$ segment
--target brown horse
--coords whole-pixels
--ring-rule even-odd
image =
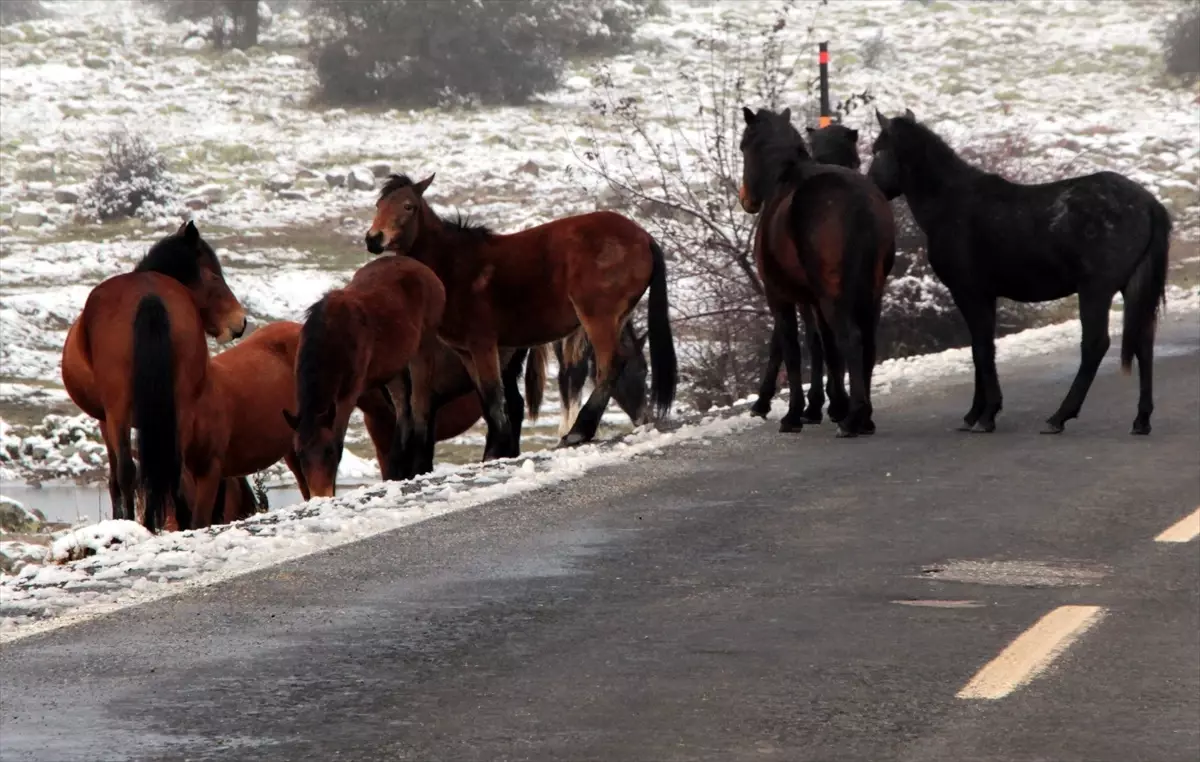
[[[313,497],[334,496],[347,424],[354,406],[367,390],[386,385],[394,399],[410,400],[413,425],[409,441],[394,442],[383,477],[400,472],[426,472],[433,467],[422,455],[429,449],[424,438],[430,436],[432,381],[438,346],[435,332],[445,309],[445,290],[435,273],[415,260],[399,257],[376,259],[358,270],[345,287],[329,291],[306,312],[295,369],[298,408],[297,415],[279,407],[294,433],[293,443],[301,472]],[[403,379],[406,368],[411,378],[411,396]],[[417,463],[397,462],[404,455],[420,459]]]
[[[165,526],[167,502],[173,502],[178,524],[190,524],[190,513],[182,489],[181,461],[190,444],[184,432],[190,432],[197,416],[207,414],[196,406],[207,383],[208,350],[205,333],[225,342],[242,335],[246,326],[245,310],[226,285],[218,257],[191,221],[153,246],[134,271],[107,279],[90,292],[82,313],[69,332],[63,349],[62,376],[67,393],[83,411],[102,422],[109,463],[109,488],[115,518],[135,519],[135,479],[140,477],[147,501],[146,526],[152,530]],[[141,469],[135,468],[131,444],[131,431],[138,428]]]
[[[776,325],[773,341],[780,341],[792,391],[789,410],[781,422],[780,431],[802,430],[805,417],[796,305],[814,305],[831,378],[840,378],[843,357],[849,369],[851,391],[848,410],[838,423],[838,437],[875,433],[870,396],[870,381],[876,358],[875,339],[885,282],[895,258],[894,223],[889,202],[870,180],[849,168],[813,162],[790,118],[790,108],[779,114],[763,109],[756,113],[743,106],[745,125],[740,145],[745,166],[739,198],[746,213],[763,213],[755,238],[755,260]]]
[[[589,379],[595,384],[596,375],[595,352],[581,328],[553,345],[558,367],[561,417],[559,429],[560,438],[568,433],[578,414],[584,386]],[[647,405],[646,380],[649,371],[643,351],[647,336],[645,332],[637,334],[632,318],[625,326],[620,336],[621,350],[627,361],[613,384],[612,398],[625,413],[636,428],[650,420]]]
[[[402,175],[392,175],[380,193],[375,219],[365,238],[367,249],[376,255],[389,250],[428,264],[446,286],[447,315],[438,331],[439,338],[460,354],[482,399],[484,416],[493,435],[484,459],[512,456],[517,448],[501,382],[499,347],[529,347],[561,339],[582,325],[595,349],[598,383],[562,444],[573,445],[592,440],[626,358],[620,350],[619,336],[634,307],[648,288],[649,338],[653,376],[650,396],[659,416],[666,415],[674,398],[677,370],[670,325],[665,263],[662,250],[646,231],[626,217],[607,211],[569,217],[508,235],[493,234],[485,228],[441,219],[422,197],[434,176],[417,183]]]

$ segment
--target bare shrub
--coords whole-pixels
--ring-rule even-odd
[[[168,173],[165,160],[155,147],[142,136],[119,129],[106,139],[106,158],[99,172],[91,181],[81,197],[80,212],[83,216],[106,221],[134,216],[153,217],[166,212],[177,191],[176,183]]]
[[[873,70],[880,69],[893,55],[892,45],[885,38],[883,29],[879,29],[875,36],[864,41],[860,47],[860,55],[864,67]]]
[[[643,0],[608,2],[601,0],[513,0],[501,3],[472,0],[375,0],[349,3],[336,0],[317,0],[311,9],[318,20],[314,60],[318,78],[318,94],[323,101],[356,104],[375,102],[406,106],[522,103],[535,94],[556,88],[564,61],[572,55],[610,53],[628,46],[649,5]]]
[[[1165,23],[1161,32],[1164,60],[1168,73],[1174,76],[1193,81],[1200,75],[1200,6],[1190,2],[1186,7]]]
[[[640,97],[616,92],[611,77],[602,72],[598,78],[599,93],[592,105],[596,120],[606,126],[604,139],[592,131],[590,148],[577,158],[605,187],[601,205],[625,209],[640,217],[668,255],[677,335],[686,340],[680,343],[681,376],[697,408],[729,404],[756,389],[766,356],[772,323],[752,258],[752,242],[756,218],[744,213],[736,199],[741,177],[741,105],[778,109],[795,105],[797,118],[815,124],[819,106],[813,96],[819,83],[815,74],[803,84],[809,96],[802,104],[782,102],[800,71],[809,72],[816,47],[812,38],[813,24],[824,0],[803,3],[783,2],[770,26],[751,35],[724,22],[695,44],[709,53],[709,65],[684,74],[685,92],[652,96],[668,108],[664,119],[647,112]],[[840,100],[834,111],[839,118],[872,99],[865,92]],[[808,40],[798,45],[783,34],[793,24],[802,24]]]

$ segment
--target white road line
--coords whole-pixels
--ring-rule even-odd
[[[1186,543],[1200,536],[1200,507],[1194,512],[1165,530],[1155,538],[1155,542],[1174,543]]]
[[[1105,610],[1098,606],[1069,605],[1056,608],[1047,614],[1012,642],[994,659],[986,665],[958,692],[957,697],[963,699],[998,699],[1003,698],[1041,674],[1066,648],[1103,617]]]

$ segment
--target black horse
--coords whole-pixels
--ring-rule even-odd
[[[997,297],[1028,303],[1048,301],[1078,294],[1082,329],[1082,364],[1059,409],[1047,419],[1044,433],[1062,433],[1065,421],[1077,417],[1102,359],[1110,345],[1108,326],[1112,298],[1120,290],[1125,300],[1120,363],[1127,372],[1137,356],[1141,391],[1132,434],[1147,434],[1151,431],[1153,349],[1159,305],[1164,303],[1171,221],[1166,210],[1147,189],[1117,173],[1104,172],[1038,185],[1017,184],[969,165],[908,109],[903,116],[889,119],[876,112],[881,131],[873,146],[874,158],[868,174],[891,200],[904,194],[917,222],[927,236],[929,262],[937,277],[948,287],[970,330],[975,371],[974,399],[962,430],[992,432],[1003,401],[993,355]]]
[[[832,378],[840,379],[843,357],[850,375],[849,405],[838,425],[838,437],[874,433],[869,384],[876,357],[875,341],[884,285],[895,259],[894,223],[890,205],[871,181],[851,169],[814,162],[790,119],[790,108],[778,114],[762,108],[758,113],[743,107],[745,126],[740,143],[743,160],[743,181],[739,196],[744,210],[752,215],[762,211],[754,246],[756,264],[776,325],[773,341],[780,341],[793,394],[780,431],[801,430],[805,416],[800,374],[802,362],[795,308],[798,304],[812,306]]]
[[[850,405],[844,382],[844,367],[834,349],[834,366],[830,366],[827,386],[825,379],[826,360],[817,318],[810,305],[802,303],[799,308],[810,359],[810,385],[802,422],[806,424],[821,424],[827,392],[830,403],[830,418],[836,422],[843,419]],[[858,131],[837,123],[818,129],[807,127],[813,161],[822,164],[834,165],[859,170]],[[768,358],[756,400],[750,408],[750,415],[765,418],[770,410],[772,400],[777,390],[777,381],[783,358],[784,339],[778,334],[782,324],[776,322],[775,331],[772,335]],[[802,389],[791,389],[792,395],[801,395]]]

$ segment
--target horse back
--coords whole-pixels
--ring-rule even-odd
[[[969,276],[978,285],[986,284],[996,296],[1031,302],[1062,298],[1076,292],[1083,282],[1107,281],[1113,289],[1124,283],[1151,235],[1151,208],[1160,204],[1143,186],[1115,172],[1101,172],[1037,185],[1013,183],[991,174],[977,177],[971,193],[963,194],[959,218],[969,221],[969,230],[955,232],[951,223],[949,235],[935,227],[931,232],[930,261],[945,281]],[[966,263],[945,262],[950,255],[968,258]]]

